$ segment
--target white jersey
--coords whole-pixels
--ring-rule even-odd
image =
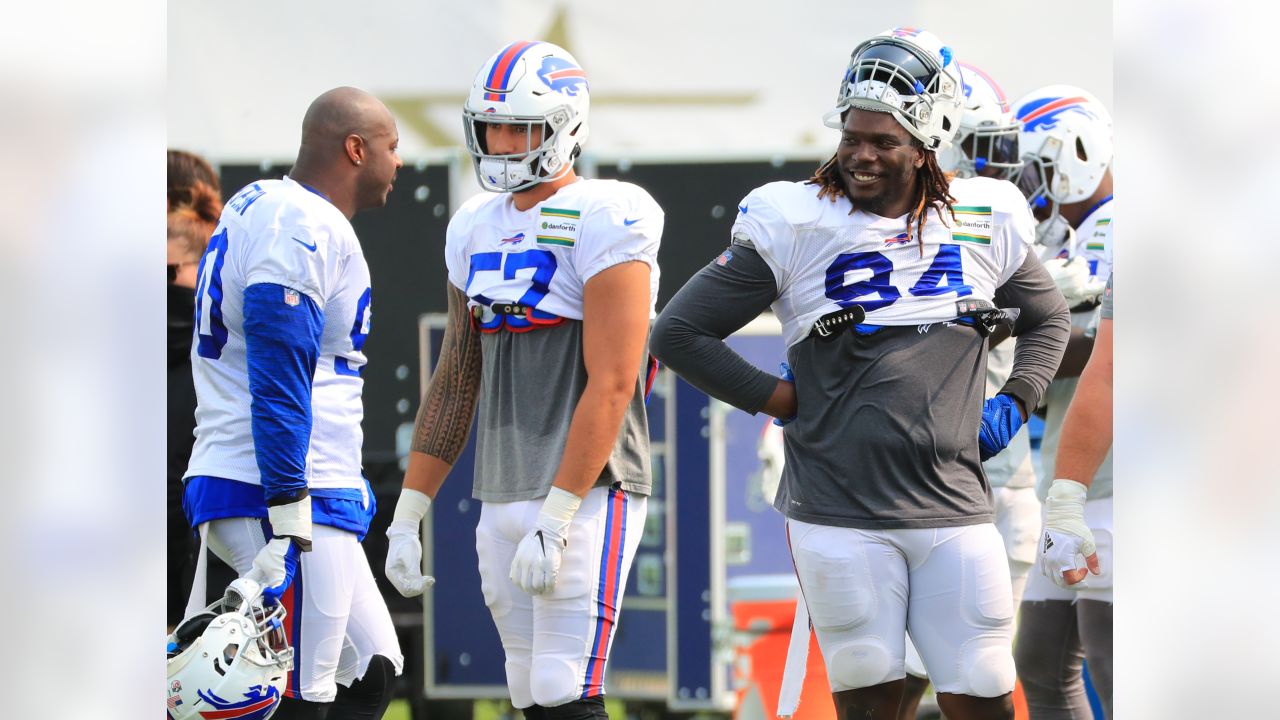
[[[772,307],[783,325],[783,334],[788,348],[807,336],[815,320],[845,307],[860,305],[866,312],[865,323],[890,326],[921,325],[956,319],[958,299],[993,301],[996,289],[1009,279],[1022,263],[1034,236],[1034,222],[1024,198],[1013,184],[985,177],[953,180],[949,190],[956,199],[954,221],[949,213],[930,211],[923,233],[923,257],[917,240],[909,235],[905,217],[885,218],[859,210],[851,214],[851,202],[843,196],[834,201],[818,198],[819,186],[797,182],[774,182],[755,189],[741,202],[733,230],[734,242],[753,246],[773,271],[780,292]]]
[[[1110,276],[1113,250],[1112,233],[1112,223],[1115,207],[1113,198],[1109,196],[1088,211],[1073,235],[1065,235],[1059,239],[1039,246],[1039,257],[1043,261],[1055,258],[1068,258],[1082,255],[1088,263],[1091,276],[1104,280]]]
[[[558,318],[583,319],[583,287],[593,275],[618,263],[635,260],[647,263],[651,269],[650,318],[654,316],[659,280],[657,256],[665,214],[647,192],[633,184],[611,180],[580,180],[559,189],[553,196],[525,211],[516,210],[512,195],[485,193],[467,200],[450,221],[446,237],[446,261],[451,283],[468,295],[470,308],[504,302],[523,305]]]
[[[246,287],[263,283],[285,286],[285,303],[299,301],[293,290],[309,297],[323,314],[323,328],[312,390],[312,428],[305,466],[309,488],[365,488],[361,473],[363,367],[367,360],[361,351],[370,328],[371,312],[370,274],[360,245],[349,220],[323,196],[286,177],[282,180],[261,180],[246,187],[227,203],[201,265],[197,296],[197,335],[192,353],[192,368],[198,400],[196,438],[186,476],[210,476],[261,485],[251,430],[249,380],[243,324],[243,300]]]

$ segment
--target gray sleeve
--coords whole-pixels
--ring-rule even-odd
[[[1071,328],[1070,313],[1063,296],[1037,257],[1029,252],[1023,264],[995,294],[996,304],[1000,307],[1018,307],[1021,312],[1013,330],[1014,336],[1018,337],[1012,372],[1000,392],[1018,398],[1029,413],[1039,405],[1042,396],[1063,358]]]
[[[1108,281],[1103,296],[1101,307],[1101,319],[1113,319],[1113,314],[1114,310],[1113,303],[1113,273],[1108,275]]]
[[[735,243],[714,262],[706,266],[687,282],[662,310],[655,322],[650,341],[651,352],[684,379],[707,394],[752,414],[756,413],[765,405],[775,388],[778,378],[757,368],[728,347],[723,339],[753,320],[777,298],[778,290],[774,276],[766,263],[755,250]]]

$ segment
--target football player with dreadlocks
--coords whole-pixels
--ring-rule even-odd
[[[959,128],[951,147],[938,153],[940,168],[960,178],[979,176],[1007,180],[1022,166],[1018,147],[1019,125],[1000,86],[988,73],[973,65],[961,62],[965,100]],[[1015,433],[1007,448],[982,464],[992,490],[996,524],[1004,543],[1013,590],[1013,605],[1018,607],[1035,559],[1040,522],[1040,503],[1035,493],[1036,477],[1032,462],[1029,429],[1025,425]],[[918,652],[908,637],[906,662],[907,680],[899,720],[915,720],[921,698],[928,686],[927,673]],[[986,384],[987,394],[996,394],[1008,379],[1013,368],[1015,342],[1005,342],[992,345],[987,358]]]
[[[981,462],[1002,449],[1036,405],[1060,361],[1068,330],[1067,307],[1030,247],[1035,225],[1025,200],[1012,184],[987,178],[951,180],[938,165],[937,154],[954,138],[962,112],[962,78],[953,52],[931,33],[896,27],[857,46],[825,122],[842,133],[834,156],[807,181],[770,183],[741,200],[729,248],[685,285],[663,310],[654,328],[653,351],[692,384],[739,408],[784,419],[786,463],[774,506],[786,515],[788,539],[800,585],[823,654],[839,717],[896,719],[904,685],[904,644],[908,629],[938,689],[941,709],[952,720],[1013,718],[1012,593],[1003,544],[996,527]],[[783,325],[789,366],[782,379],[754,368],[722,341],[770,305]],[[1013,370],[997,395],[983,402],[987,336],[998,325],[1009,325],[1019,338]]]

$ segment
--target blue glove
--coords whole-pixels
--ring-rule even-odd
[[[781,379],[794,384],[794,375],[788,362],[780,362]],[[773,424],[782,427],[795,420],[796,415],[785,419],[777,418],[772,419]]]
[[[980,457],[983,463],[1003,450],[1022,426],[1023,420],[1014,398],[1009,395],[999,394],[985,401],[979,435]]]

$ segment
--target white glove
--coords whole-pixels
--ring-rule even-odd
[[[263,589],[263,596],[271,601],[278,601],[287,589],[296,573],[300,552],[311,551],[312,539],[311,497],[307,495],[295,502],[267,507],[273,537],[254,557],[252,569],[243,577],[256,581]]]
[[[537,595],[553,591],[556,583],[570,524],[581,503],[581,498],[574,494],[556,487],[552,487],[541,508],[536,526],[523,538],[518,546],[510,568],[509,579],[531,595]]]
[[[1100,574],[1093,534],[1084,520],[1084,506],[1088,488],[1075,480],[1055,479],[1050,487],[1046,503],[1046,520],[1043,540],[1041,544],[1042,562],[1042,572],[1059,587],[1070,588],[1086,576],[1085,567],[1095,575]],[[1063,576],[1068,571],[1073,575],[1074,581]],[[1083,565],[1076,559],[1082,555],[1086,559]]]
[[[1045,261],[1043,265],[1054,280],[1055,284],[1066,300],[1068,307],[1075,307],[1087,301],[1095,300],[1105,286],[1105,280],[1100,286],[1094,287],[1097,283],[1090,273],[1088,262],[1082,257],[1077,256],[1067,259],[1055,257]]]
[[[431,505],[431,499],[423,493],[405,488],[401,493],[394,512],[393,519],[386,533],[389,542],[385,566],[385,572],[392,585],[405,597],[413,597],[421,594],[436,581],[434,577],[422,575],[422,550],[420,538],[420,523]]]

